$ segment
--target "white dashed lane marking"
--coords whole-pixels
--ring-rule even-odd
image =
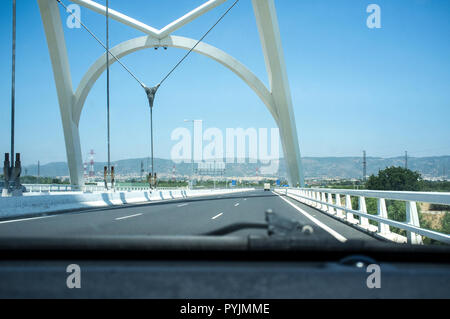
[[[122,217],[116,218],[114,219],[117,220],[121,220],[130,218],[140,216],[143,214],[141,212],[140,214],[136,214]]]
[[[56,216],[42,216],[40,217],[27,218],[21,219],[9,220],[5,221],[1,221],[0,224],[4,224],[18,222],[26,221],[30,221],[34,220],[43,219],[55,217]]]
[[[220,213],[215,216],[211,218],[213,220],[223,215],[223,213]]]

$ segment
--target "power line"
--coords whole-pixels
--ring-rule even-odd
[[[39,184],[40,180],[40,162],[38,159],[37,174],[37,184]]]
[[[367,180],[366,179],[367,173],[366,174],[367,166],[366,155],[366,151],[363,151],[363,181]]]
[[[409,152],[405,151],[405,169],[408,169],[408,153]]]
[[[417,150],[411,150],[411,148],[408,152],[408,157],[412,153],[417,155],[432,152],[438,151],[445,152],[449,151],[448,152],[450,155],[450,148],[446,147],[434,147],[436,148],[432,148]],[[404,158],[404,155],[400,156],[395,154],[395,151],[390,152],[386,150],[379,151],[381,150],[377,149],[375,151],[376,153],[375,157],[390,158],[400,157]],[[444,156],[442,155],[434,155],[435,156]],[[433,156],[433,155],[429,155],[429,156]],[[424,155],[427,156],[426,154]]]

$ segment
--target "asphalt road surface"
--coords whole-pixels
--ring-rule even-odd
[[[311,226],[314,230],[314,235],[321,239],[344,242],[348,240],[377,240],[372,237],[295,200],[275,193],[259,190],[256,191],[169,201],[123,206],[107,209],[103,208],[31,218],[23,218],[12,220],[0,221],[0,237],[72,237],[98,235],[112,236],[131,235],[200,235],[237,222],[265,222],[265,211],[269,209],[278,214]],[[249,230],[236,231],[231,235],[262,234],[264,230]]]

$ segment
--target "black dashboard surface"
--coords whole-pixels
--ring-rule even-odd
[[[450,298],[450,256],[448,247],[436,247],[432,249],[423,246],[357,243],[341,245],[301,241],[300,243],[282,241],[284,249],[280,249],[277,240],[244,240],[240,237],[208,238],[136,238],[62,239],[58,241],[19,239],[0,241],[0,298],[93,298],[232,299],[362,298]],[[67,284],[73,273],[73,266],[79,267],[77,277],[80,289]],[[379,267],[378,288],[373,286],[373,265]]]
[[[0,261],[0,298],[195,298],[251,298],[255,299],[262,298],[404,298],[450,298],[450,269],[449,265],[407,263],[380,263],[380,288],[369,288],[367,284],[369,274],[365,265],[361,267],[333,262],[318,262],[210,261],[161,260],[135,261],[114,260],[104,261],[74,260],[26,261]],[[80,267],[80,288],[68,288],[67,283],[68,276],[67,267],[74,264]]]

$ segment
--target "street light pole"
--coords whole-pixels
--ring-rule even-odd
[[[190,181],[189,183],[192,189],[193,183],[193,173],[194,169],[193,152],[194,144],[193,140],[193,136],[191,136],[191,168]],[[193,126],[193,131],[191,132],[194,132],[194,120],[189,120],[185,119],[184,122],[186,123],[191,122],[193,123],[192,128]]]
[[[193,134],[191,138],[191,178],[190,176],[191,183],[191,187],[193,187],[194,169],[194,141],[195,123],[196,121],[200,121],[201,122],[203,120],[184,120],[185,123],[190,122],[192,122],[192,134]]]

